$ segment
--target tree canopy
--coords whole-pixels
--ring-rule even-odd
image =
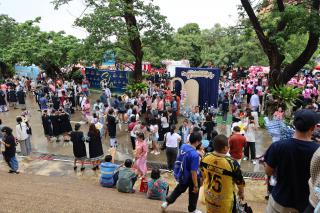
[[[160,8],[152,3],[152,0],[142,1],[144,0],[87,0],[86,3],[93,11],[76,20],[76,25],[85,28],[90,33],[89,38],[93,42],[90,44],[94,46],[96,45],[113,49],[124,51],[133,57],[135,66],[134,73],[134,77],[136,81],[142,81],[142,65],[144,54],[143,50],[145,47],[152,46],[169,36],[170,36],[172,29],[166,21],[166,17],[160,14]],[[57,9],[61,5],[73,0],[55,0],[54,3]]]
[[[241,0],[242,5],[254,29],[265,54],[267,55],[271,71],[270,72],[269,84],[273,86],[281,84],[285,84],[308,63],[318,48],[320,32],[320,18],[319,14],[320,4],[320,0],[291,1],[279,0],[268,0],[258,1],[254,6],[250,0]],[[293,47],[292,44],[298,45]]]
[[[0,60],[5,66],[3,67],[10,67],[17,63],[24,65],[30,65],[34,64],[39,66],[45,70],[49,76],[54,76],[60,73],[62,67],[72,64],[78,63],[81,55],[81,43],[76,37],[67,35],[63,32],[45,32],[41,31],[37,24],[40,20],[40,18],[36,18],[35,20],[27,21],[22,23],[18,23],[13,19],[5,15],[0,15]],[[6,69],[1,71],[7,71]]]

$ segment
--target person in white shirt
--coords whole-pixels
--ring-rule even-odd
[[[28,146],[27,141],[27,140],[29,136],[27,132],[28,128],[26,124],[27,123],[22,122],[22,118],[21,117],[17,117],[16,119],[17,123],[16,128],[16,137],[18,142],[19,142],[21,150],[21,154],[24,156],[28,156],[30,154],[27,149]]]
[[[258,112],[259,110],[260,105],[260,101],[259,96],[258,97],[256,90],[254,94],[254,95],[251,96],[250,101],[250,105],[253,111],[254,111]]]
[[[181,140],[181,136],[178,134],[174,132],[176,128],[173,124],[170,129],[170,132],[166,133],[164,137],[165,137],[166,148],[167,166],[169,171],[173,171],[175,162],[177,157],[179,143]]]
[[[159,132],[158,134],[159,127],[158,127],[156,119],[152,119],[151,121],[150,128],[152,144],[153,151],[152,149],[151,154],[159,155],[160,154],[158,142],[159,136]]]
[[[245,158],[242,160],[248,160],[249,158],[249,150],[251,155],[251,162],[252,160],[253,164],[256,164],[255,157],[256,159],[256,151],[255,144],[256,140],[255,137],[256,127],[255,123],[254,118],[253,116],[249,116],[247,126],[245,127],[246,129],[245,138],[246,136],[247,143],[245,147],[244,152]]]
[[[104,92],[107,98],[108,105],[110,106],[110,99],[112,95],[111,91],[105,84],[104,88]]]

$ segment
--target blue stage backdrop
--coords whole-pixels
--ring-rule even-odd
[[[89,81],[90,83],[90,87],[93,88],[100,89],[102,85],[106,85],[114,92],[124,92],[126,87],[128,83],[128,79],[129,73],[128,71],[108,70],[100,70],[93,68],[86,68],[86,77]]]
[[[187,68],[177,67],[175,77],[181,78],[185,83],[188,79],[193,79],[197,81],[199,85],[199,105],[203,108],[206,102],[209,106],[213,106],[217,107],[218,97],[219,82],[220,74],[220,69],[214,68]],[[177,85],[176,90],[176,91],[180,91],[181,89],[181,85],[179,84]]]

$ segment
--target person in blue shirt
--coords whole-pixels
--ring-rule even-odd
[[[174,203],[178,197],[188,189],[189,191],[189,200],[188,211],[195,213],[201,213],[202,212],[196,209],[198,200],[200,183],[199,172],[200,157],[197,151],[197,149],[201,144],[202,137],[200,132],[193,132],[190,136],[189,140],[191,144],[183,144],[180,149],[180,154],[185,154],[184,159],[182,164],[183,170],[182,176],[183,181],[180,181],[171,194],[167,197],[165,202],[160,206],[164,210],[170,205]]]
[[[269,197],[269,200],[266,212],[268,213],[279,212],[290,212],[295,213],[302,212],[307,208],[309,192],[308,181],[310,177],[310,165],[311,159],[314,153],[319,147],[319,145],[311,139],[316,126],[320,121],[319,115],[314,111],[306,109],[302,109],[295,113],[293,123],[295,128],[295,132],[292,138],[284,140],[281,140],[272,144],[267,151],[265,157],[265,171],[268,176],[275,175],[276,177],[276,184],[273,188],[272,193]]]
[[[116,179],[115,175],[117,171],[120,166],[116,164],[114,164],[114,161],[111,155],[107,155],[106,157],[105,155],[105,162],[102,162],[100,165],[101,174],[100,177],[100,182],[101,186],[109,188],[112,188],[116,186]]]

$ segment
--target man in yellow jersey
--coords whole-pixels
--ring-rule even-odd
[[[204,192],[207,210],[208,213],[236,213],[236,204],[235,185],[237,185],[238,191],[238,195],[240,199],[244,199],[244,187],[245,183],[238,162],[229,157],[225,156],[229,152],[228,139],[225,135],[219,135],[214,138],[214,149],[215,151],[204,156],[201,162],[200,167],[203,176]]]

